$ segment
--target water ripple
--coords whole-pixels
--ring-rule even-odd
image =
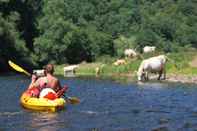
[[[22,114],[22,111],[18,111],[20,112],[0,112],[0,116],[13,116],[17,115]]]

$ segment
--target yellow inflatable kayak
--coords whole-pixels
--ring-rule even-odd
[[[66,101],[62,98],[58,98],[54,100],[50,100],[46,98],[39,98],[31,97],[28,93],[24,92],[21,97],[20,100],[21,103],[23,107],[29,109],[39,111],[46,111],[55,112],[61,109],[63,109],[66,103]]]

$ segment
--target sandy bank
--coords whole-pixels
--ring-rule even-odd
[[[166,80],[171,82],[175,82],[188,83],[193,83],[197,84],[197,75],[193,76],[188,75],[176,74],[168,74]]]

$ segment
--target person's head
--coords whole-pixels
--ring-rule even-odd
[[[48,74],[53,74],[54,72],[54,68],[53,64],[48,64],[43,68],[45,69],[45,73]]]

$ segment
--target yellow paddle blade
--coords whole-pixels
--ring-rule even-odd
[[[80,103],[80,102],[79,98],[75,97],[67,97],[68,102],[71,104],[76,104]]]
[[[19,72],[22,72],[29,76],[31,76],[31,74],[26,71],[22,68],[14,63],[10,60],[9,59],[8,63],[12,68]]]

